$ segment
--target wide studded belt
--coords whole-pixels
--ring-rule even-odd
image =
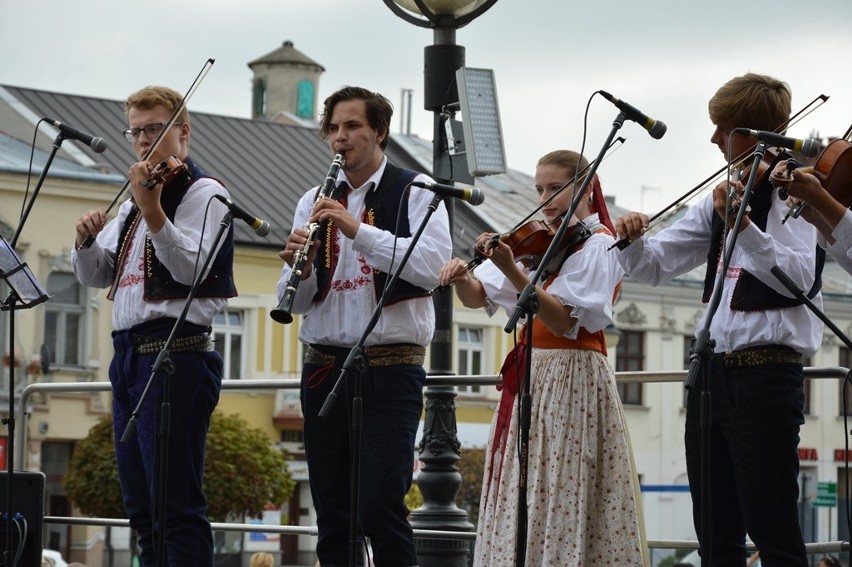
[[[205,333],[204,334],[181,337],[174,339],[170,346],[170,352],[208,352],[214,350],[213,346],[213,342],[209,334]],[[134,348],[134,352],[138,354],[152,354],[160,352],[166,346],[166,340],[162,338],[151,337],[135,334],[132,337]]]
[[[787,363],[794,363],[801,364],[803,355],[788,347],[770,345],[748,348],[723,354],[724,367],[747,367],[760,366],[768,364]]]
[[[410,344],[395,344],[391,345],[378,345],[364,347],[363,352],[369,366],[374,367],[405,365],[418,365],[422,366],[425,360],[425,346]],[[334,364],[337,359],[346,359],[351,349],[343,347],[335,347],[324,345],[313,344],[306,347],[305,358],[305,363],[324,366],[330,364]]]

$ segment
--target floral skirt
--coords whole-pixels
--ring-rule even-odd
[[[532,406],[528,447],[527,506],[528,512],[526,566],[587,566],[598,565],[649,566],[639,506],[638,480],[633,466],[631,450],[613,372],[606,358],[595,351],[533,349],[531,392]],[[495,439],[496,411],[487,450],[474,564],[478,567],[513,567],[515,563],[518,511],[519,459],[518,404],[514,403],[505,440]]]

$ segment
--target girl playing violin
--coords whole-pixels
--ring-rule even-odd
[[[536,289],[540,308],[533,322],[532,369],[530,389],[532,399],[528,470],[528,525],[526,547],[527,565],[647,565],[647,550],[641,538],[641,523],[636,496],[638,487],[612,367],[608,364],[603,329],[612,322],[613,299],[623,275],[614,256],[607,251],[614,241],[613,231],[598,179],[594,177],[571,222],[582,222],[593,234]],[[523,363],[513,365],[507,360],[503,373],[503,398],[491,424],[474,565],[495,567],[515,565],[519,478],[517,406],[512,402],[519,384],[511,378],[516,369],[524,371]],[[470,275],[464,261],[456,257],[445,264],[439,275],[442,285],[452,284],[465,307],[483,307],[491,316],[498,308],[513,309],[519,292],[529,283],[531,268],[516,260],[510,245],[489,232],[478,237],[477,246],[488,259]],[[547,154],[538,161],[534,182],[542,204],[562,188],[567,188],[542,209],[547,223],[555,223],[570,206],[574,190],[583,184],[574,175],[588,164],[577,152],[559,150]]]

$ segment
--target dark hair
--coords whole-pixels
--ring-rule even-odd
[[[319,134],[322,139],[327,139],[329,134],[330,122],[335,106],[340,102],[359,98],[365,102],[366,117],[371,128],[384,137],[380,144],[381,150],[385,149],[388,143],[390,123],[393,112],[393,107],[389,100],[381,94],[370,91],[364,88],[351,86],[344,86],[325,99],[320,123]]]
[[[825,555],[820,559],[820,563],[825,563],[829,567],[843,567],[839,560],[835,557],[831,555]]]

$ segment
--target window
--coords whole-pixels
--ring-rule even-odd
[[[223,379],[237,380],[243,376],[243,361],[245,354],[243,350],[245,331],[245,314],[242,310],[226,309],[225,311],[216,315],[213,322],[214,348],[222,356],[224,363],[224,372]]]
[[[298,83],[297,90],[297,109],[296,113],[299,117],[313,119],[314,117],[314,84],[307,80],[303,80]]]
[[[617,347],[616,371],[644,371],[644,346],[645,333],[641,331],[628,331],[622,330],[622,335]],[[628,405],[642,405],[642,383],[618,383],[617,387],[623,404]]]
[[[852,383],[848,387],[844,387],[846,380],[838,380],[839,392],[838,401],[839,399],[838,415],[844,415],[844,398],[845,400],[845,406],[847,415],[852,415]],[[839,366],[848,369],[852,368],[852,350],[846,347],[839,348]]]
[[[44,339],[50,364],[61,366],[82,366],[84,357],[83,348],[84,342],[83,335],[85,327],[84,323],[86,294],[85,289],[71,272],[53,272],[48,276],[46,288],[52,299],[45,304],[45,324]]]
[[[482,328],[475,328],[459,327],[458,331],[457,356],[458,366],[457,373],[460,375],[482,375],[483,334]],[[477,394],[481,393],[481,387],[477,385],[459,385],[456,390],[461,393],[466,393]]]
[[[265,116],[267,109],[268,97],[265,78],[256,78],[253,85],[252,102],[253,118],[261,117]]]
[[[304,443],[304,434],[303,430],[297,430],[285,429],[280,431],[280,441],[286,443]]]

